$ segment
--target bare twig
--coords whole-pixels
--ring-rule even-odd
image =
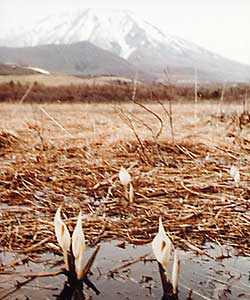
[[[40,105],[40,110],[48,117],[61,129],[70,137],[73,138],[73,135],[68,131],[56,120],[41,106]]]
[[[31,91],[33,87],[35,82],[32,82],[28,88],[25,92],[24,94],[18,103],[19,104],[23,103],[24,101],[27,97]]]

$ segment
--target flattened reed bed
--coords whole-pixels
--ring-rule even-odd
[[[226,147],[210,147],[203,144],[188,142],[173,144],[169,142],[154,143],[149,141],[143,141],[142,145],[134,141],[116,142],[108,146],[99,142],[91,143],[86,147],[74,140],[74,146],[67,144],[63,146],[48,146],[44,148],[35,147],[27,133],[24,140],[20,138],[14,143],[10,143],[8,148],[3,148],[1,154],[2,163],[0,182],[1,201],[0,224],[0,244],[8,250],[24,253],[51,251],[51,243],[56,243],[53,225],[54,214],[59,205],[63,205],[62,211],[69,229],[73,230],[80,206],[84,215],[83,225],[88,243],[93,245],[105,239],[123,239],[135,244],[143,244],[151,241],[158,229],[158,217],[162,216],[165,228],[175,243],[182,247],[186,247],[186,241],[197,246],[210,242],[234,245],[241,254],[250,255],[249,248],[250,217],[249,210],[250,205],[249,166],[249,142],[230,150]],[[135,203],[128,205],[123,193],[123,189],[118,180],[118,172],[121,166],[129,168],[135,191]],[[241,181],[239,186],[235,185],[228,172],[231,165],[237,162],[241,156]]]

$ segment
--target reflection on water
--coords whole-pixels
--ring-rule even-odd
[[[89,277],[92,282],[94,282],[101,294],[97,295],[91,290],[86,288],[85,284],[83,288],[85,299],[120,300],[137,300],[147,299],[158,300],[162,299],[162,292],[161,281],[157,263],[153,258],[153,256],[150,245],[139,246],[127,245],[124,249],[116,246],[120,243],[118,241],[101,243],[101,248],[92,267],[92,273]],[[221,248],[217,246],[208,245],[206,251],[211,257],[203,256],[205,257],[197,256],[189,252],[179,251],[181,263],[179,291],[179,300],[190,299],[246,299],[250,300],[250,258],[234,256],[232,250],[223,252],[223,255],[227,257],[222,259],[222,252]],[[28,257],[28,263],[23,264],[23,260],[24,256],[16,256],[11,253],[1,253],[0,263],[5,266],[0,269],[0,299],[14,300],[12,299],[23,300],[31,299],[42,300],[47,299],[56,300],[64,292],[64,297],[72,292],[65,285],[66,277],[62,274],[57,276],[49,277],[37,277],[26,284],[16,291],[13,289],[17,283],[27,280],[25,277],[11,274],[1,274],[3,271],[20,272],[23,274],[36,273],[43,273],[54,272],[60,269],[62,265],[58,266],[58,262],[62,261],[61,257],[50,254]],[[6,266],[15,260],[19,260],[19,264],[14,269]],[[9,292],[14,292],[8,296],[3,298]],[[87,252],[87,254],[92,254],[93,250]]]
[[[58,300],[84,300],[85,298],[83,291],[83,285],[81,284],[78,286],[71,286],[67,283],[69,282],[65,282],[64,287],[60,294],[55,298]]]

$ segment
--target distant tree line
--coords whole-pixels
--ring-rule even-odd
[[[160,83],[154,84],[146,84],[138,83],[135,88],[134,84],[131,82],[120,81],[118,80],[111,83],[103,84],[90,84],[55,86],[47,86],[36,81],[25,98],[25,102],[47,103],[48,102],[111,102],[122,101],[127,102],[131,100],[134,94],[137,101],[146,101],[153,102],[157,100],[187,101],[191,101],[195,98],[193,86],[186,87],[166,85]],[[250,96],[249,86],[243,85],[226,87],[225,89],[216,87],[200,87],[197,92],[197,94],[199,101],[217,99],[222,99],[225,101],[238,101]],[[0,84],[0,102],[19,102],[30,87],[28,84],[22,84],[19,82],[10,81],[10,82]]]

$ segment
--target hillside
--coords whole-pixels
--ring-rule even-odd
[[[22,65],[30,65],[36,67],[42,68],[49,71],[58,72],[62,72],[71,74],[90,75],[111,75],[133,77],[136,71],[133,65],[127,61],[109,52],[95,46],[88,42],[80,42],[67,45],[46,45],[31,47],[16,48],[8,47],[0,47],[0,61],[5,62],[10,62]]]

